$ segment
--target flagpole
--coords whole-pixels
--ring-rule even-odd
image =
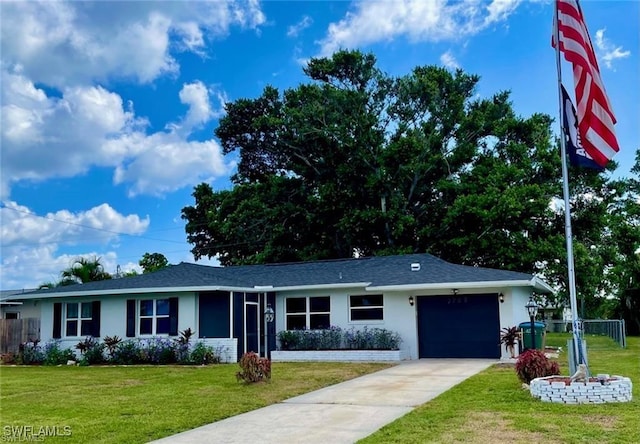
[[[564,106],[563,102],[562,85],[561,57],[560,52],[558,5],[554,2],[555,8],[554,31],[557,73],[560,134],[562,169],[563,191],[565,214],[565,230],[569,287],[570,304],[572,320],[573,350],[573,362],[576,370],[579,364],[586,364],[582,351],[580,331],[581,327],[578,317],[574,261],[572,235],[570,203],[570,197],[568,173],[566,143],[563,121],[563,114]]]

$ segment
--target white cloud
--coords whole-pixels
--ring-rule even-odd
[[[452,51],[447,51],[440,56],[440,60],[441,64],[447,68],[452,69],[457,69],[461,67],[451,52]]]
[[[0,279],[3,289],[32,289],[46,283],[55,283],[59,281],[61,271],[69,267],[80,257],[91,259],[98,258],[106,271],[111,274],[115,274],[119,265],[122,273],[133,269],[141,273],[140,267],[130,262],[120,264],[117,255],[114,251],[98,252],[94,251],[78,254],[66,254],[56,255],[56,247],[48,245],[26,250],[19,255],[3,259],[0,269]]]
[[[320,55],[329,55],[341,48],[353,48],[382,41],[390,41],[397,37],[405,37],[413,42],[455,40],[476,34],[491,25],[505,20],[520,5],[520,0],[494,0],[486,6],[476,0],[451,1],[447,0],[403,0],[399,1],[358,1],[352,10],[339,22],[330,24],[325,38],[319,42],[321,48]]]
[[[515,10],[521,2],[521,0],[493,0],[486,8],[488,15],[484,19],[485,25],[489,25],[493,23],[500,22],[506,20]]]
[[[173,134],[156,133],[150,136],[142,136],[138,134],[117,141],[116,143],[128,147],[138,146],[142,148],[143,152],[130,162],[125,162],[117,166],[114,176],[114,183],[132,183],[129,193],[130,197],[141,194],[160,195],[179,188],[204,181],[208,182],[213,180],[215,176],[223,176],[229,174],[234,165],[225,163],[220,147],[216,141],[212,140],[202,142],[194,141],[188,142],[178,138]]]
[[[179,94],[179,96],[181,103],[188,105],[189,109],[186,115],[183,123],[188,128],[192,128],[197,127],[207,122],[211,119],[213,112],[209,100],[209,92],[202,82],[198,81],[190,84],[185,84]]]
[[[136,214],[122,215],[106,203],[100,205],[83,212],[73,213],[67,210],[62,210],[44,215],[38,215],[28,208],[12,201],[4,202],[0,212],[2,223],[0,231],[4,256],[6,248],[40,244],[80,244],[84,242],[107,242],[117,239],[120,234],[136,235],[145,232],[150,222],[149,217],[141,218]]]
[[[147,134],[147,120],[136,116],[131,103],[125,107],[120,96],[99,86],[63,88],[61,97],[49,97],[31,81],[21,74],[2,70],[2,107],[3,123],[1,134],[3,152],[1,190],[3,198],[9,197],[11,183],[27,180],[39,181],[54,177],[70,177],[87,172],[92,167],[115,167],[114,182],[130,184],[130,194],[148,193],[157,195],[219,175],[226,175],[234,165],[225,163],[220,147],[214,140],[198,141],[188,140],[192,132],[223,113],[222,108],[227,98],[224,92],[206,86],[200,82],[185,84],[179,94],[181,102],[188,106],[186,114],[176,122],[166,125],[168,130]],[[220,103],[220,108],[212,108],[209,94],[213,94]]]
[[[298,37],[301,32],[305,29],[312,25],[313,21],[310,16],[305,15],[299,22],[293,25],[289,26],[286,35],[289,37]]]
[[[69,266],[77,256],[92,257],[100,257],[105,269],[111,273],[115,272],[118,263],[116,253],[111,251],[100,253],[94,252],[79,254],[68,254],[56,255],[57,250],[64,245],[84,245],[100,243],[105,244],[116,241],[123,235],[139,235],[146,231],[150,222],[148,217],[142,218],[134,214],[122,215],[106,203],[82,212],[73,213],[67,210],[61,210],[43,215],[38,215],[28,208],[12,201],[4,203],[0,211],[2,222],[0,229],[0,237],[2,241],[2,255],[0,263],[0,280],[3,289],[34,288],[45,282],[54,282],[59,280],[60,271]],[[135,264],[124,264],[121,269],[126,270],[133,268]]]
[[[70,84],[83,84],[115,78],[131,78],[142,83],[150,82],[162,75],[178,73],[179,67],[171,51],[188,51],[204,55],[205,40],[225,36],[234,27],[257,29],[266,19],[257,0],[231,1],[156,2],[146,1],[124,2],[53,2],[49,1],[3,2],[1,30],[3,64],[21,64],[27,77],[34,81],[61,88]]]
[[[189,131],[199,127],[208,122],[213,118],[221,118],[225,113],[225,106],[229,99],[225,91],[213,87],[207,88],[200,80],[189,84],[184,84],[179,94],[180,101],[189,107],[186,115],[183,120],[181,125],[169,125],[174,128],[180,127]],[[211,94],[217,99],[219,106],[214,109],[210,101]]]
[[[599,52],[598,54],[606,67],[613,70],[613,63],[615,60],[629,57],[631,53],[629,50],[623,50],[621,46],[616,46],[608,39],[604,35],[606,28],[596,30],[595,39],[595,43]]]

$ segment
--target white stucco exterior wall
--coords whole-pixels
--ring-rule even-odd
[[[530,320],[525,306],[531,295],[533,290],[528,287],[516,287],[514,288],[506,289],[503,293],[505,297],[505,302],[500,304],[500,328],[517,327],[520,323]],[[504,345],[501,345],[501,358],[510,358],[509,354],[506,350]],[[516,355],[517,353],[517,346],[516,348]]]
[[[418,342],[417,303],[412,307],[409,303],[409,297],[413,296],[415,302],[419,296],[430,296],[447,295],[452,290],[412,291],[384,292],[384,321],[362,321],[350,322],[349,317],[349,295],[375,294],[375,291],[365,292],[361,287],[328,291],[307,291],[279,293],[276,296],[276,332],[280,332],[286,328],[285,298],[290,297],[319,296],[331,296],[331,324],[347,330],[366,326],[370,328],[383,328],[399,333],[403,340],[400,348],[409,359],[418,359]],[[504,295],[504,303],[498,303],[500,322],[500,328],[515,326],[529,319],[525,306],[533,290],[529,287],[499,288],[493,288],[459,289],[457,295],[467,295],[492,293]],[[509,358],[509,353],[501,346],[501,358]],[[496,334],[496,346],[498,347],[499,330]]]
[[[350,321],[349,306],[349,295],[380,294],[375,292],[366,292],[363,288],[355,288],[326,291],[321,290],[280,293],[276,294],[276,333],[286,329],[285,298],[290,297],[300,297],[331,296],[331,306],[330,317],[332,326],[337,326],[344,330],[365,328],[382,328],[396,332],[403,338],[400,348],[409,359],[417,359],[417,329],[415,308],[410,306],[407,295],[401,294],[383,294],[383,321]]]
[[[40,301],[41,313],[41,340],[45,342],[52,339],[53,331],[53,304],[58,302],[62,303],[73,302],[89,302],[97,300],[101,301],[100,337],[116,335],[126,340],[126,308],[127,300],[161,299],[178,297],[178,330],[181,331],[190,328],[197,333],[197,326],[196,293],[189,293],[177,293],[121,295],[97,297],[67,298],[59,298]],[[85,337],[64,337],[64,324],[62,342],[76,344]],[[138,320],[136,315],[136,330]]]

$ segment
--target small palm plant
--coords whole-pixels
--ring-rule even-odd
[[[519,333],[517,327],[513,326],[514,327],[506,327],[501,329],[500,336],[500,344],[504,344],[506,350],[510,353],[510,357],[513,358],[515,357],[515,345],[517,344],[519,337]]]

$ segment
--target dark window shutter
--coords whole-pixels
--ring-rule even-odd
[[[135,326],[136,304],[136,300],[127,300],[126,321],[126,337],[135,337]]]
[[[178,336],[178,298],[169,298],[169,336]]]
[[[62,303],[54,303],[53,310],[53,333],[52,337],[55,339],[61,339],[62,323]]]
[[[94,301],[92,304],[92,337],[100,337],[100,309],[101,305],[100,301]]]

